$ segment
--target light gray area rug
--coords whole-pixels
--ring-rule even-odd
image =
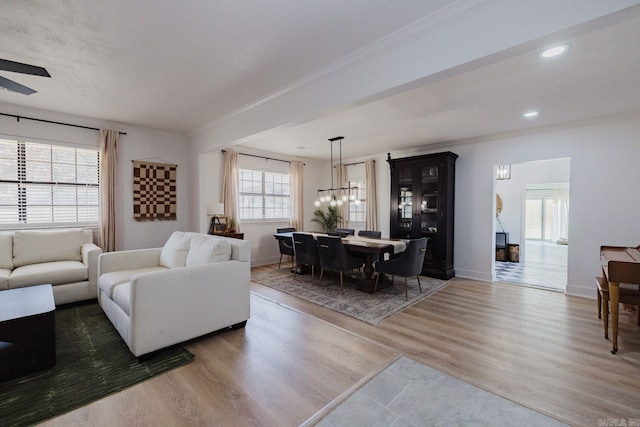
[[[430,426],[512,426],[545,427],[566,425],[547,416],[469,384],[422,364],[405,357],[401,357],[394,362],[325,416],[315,426],[323,427],[391,426],[395,427]]]
[[[415,277],[408,279],[408,302],[405,298],[403,278],[396,277],[394,285],[372,294],[356,290],[357,279],[345,277],[343,290],[340,286],[338,275],[325,273],[321,286],[318,281],[320,275],[316,273],[315,282],[311,284],[311,275],[297,275],[295,281],[289,269],[266,268],[258,271],[252,271],[251,280],[255,282],[350,316],[373,325],[402,310],[441,289],[447,285],[446,281],[421,276],[422,293],[419,292],[418,282]]]

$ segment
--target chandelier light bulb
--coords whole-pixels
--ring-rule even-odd
[[[329,204],[331,207],[335,207],[337,203],[336,200],[331,200],[329,203]]]
[[[321,206],[321,202],[320,200],[316,200],[315,199],[314,204],[316,207],[320,207]]]
[[[343,203],[342,199],[340,199],[336,201],[337,206],[342,206],[344,202]]]
[[[346,202],[348,200],[348,196],[343,194],[341,197],[342,202]]]
[[[354,202],[355,205],[360,205],[360,200],[358,199],[357,198]]]
[[[356,200],[356,196],[354,194],[350,194],[349,196],[349,200],[351,201],[355,201]]]

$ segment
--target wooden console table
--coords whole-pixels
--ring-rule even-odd
[[[633,284],[640,284],[640,246],[635,248],[627,247],[601,246],[600,250],[602,270],[604,275],[603,279],[607,281],[609,295],[612,326],[612,348],[611,353],[616,354],[618,347],[618,325],[620,294],[620,283]],[[607,310],[603,310],[602,316],[608,316]]]

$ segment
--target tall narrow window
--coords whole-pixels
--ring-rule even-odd
[[[282,220],[290,218],[290,183],[289,174],[257,170],[239,169],[239,215],[241,220]]]
[[[87,149],[28,142],[7,140],[0,140],[0,226],[39,225],[97,225],[99,212],[99,153],[97,149]]]
[[[366,194],[365,181],[363,177],[354,181],[353,180],[349,182],[349,187],[357,186],[359,190],[356,190],[356,200],[349,202],[348,222],[353,223],[365,223],[366,217]]]

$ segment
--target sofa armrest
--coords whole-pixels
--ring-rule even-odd
[[[148,249],[144,249],[121,251],[102,253],[98,259],[98,277],[109,272],[159,266],[161,252],[163,248],[152,248]]]
[[[90,287],[96,291],[95,295],[97,298],[97,288],[98,266],[98,260],[99,256],[102,252],[102,249],[93,243],[84,243],[81,248],[82,262],[87,267],[88,271],[88,276]]]
[[[137,356],[159,348],[188,340],[247,320],[250,315],[249,301],[250,297],[250,263],[233,260],[210,264],[145,273],[133,277],[131,281],[130,310],[131,321],[130,332],[131,351]]]

